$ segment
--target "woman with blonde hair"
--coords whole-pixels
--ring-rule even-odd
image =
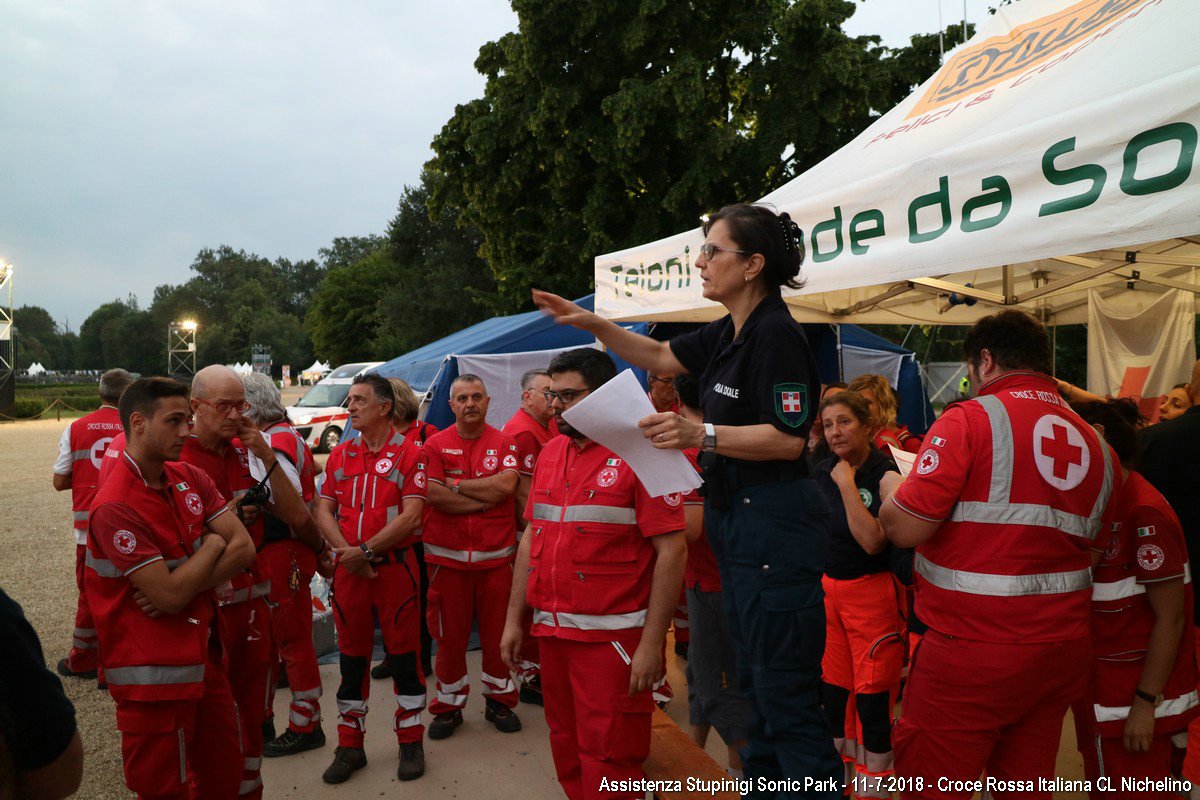
[[[874,439],[874,446],[885,454],[891,456],[886,446],[891,445],[899,449],[914,453],[920,451],[921,439],[912,433],[904,426],[899,424],[897,419],[898,401],[894,391],[884,376],[876,374],[866,374],[856,378],[849,383],[847,390],[861,395],[867,402],[872,414],[877,432]]]

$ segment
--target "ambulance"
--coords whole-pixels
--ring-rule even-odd
[[[346,403],[349,390],[355,377],[380,365],[385,362],[360,362],[341,365],[311,388],[294,406],[290,406],[286,410],[291,421],[310,448],[315,452],[328,452],[337,445],[349,419]]]

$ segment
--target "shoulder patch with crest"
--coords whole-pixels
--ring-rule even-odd
[[[777,417],[790,427],[796,428],[802,425],[809,417],[808,387],[804,384],[798,383],[781,383],[773,386],[774,405]]]

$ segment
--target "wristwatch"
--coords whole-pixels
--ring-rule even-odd
[[[1152,694],[1144,691],[1139,688],[1135,688],[1135,696],[1149,703],[1156,709],[1160,707],[1164,700],[1163,694]]]
[[[457,494],[462,493],[459,487],[460,479],[452,479],[450,483],[448,488],[453,492]]]
[[[714,424],[708,423],[704,423],[705,434],[702,440],[701,449],[704,452],[710,452],[716,449],[717,442]]]
[[[365,543],[361,543],[360,548],[362,551],[366,560],[369,562],[374,560],[376,556],[372,549]]]

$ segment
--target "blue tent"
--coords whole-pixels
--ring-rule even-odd
[[[481,355],[515,353],[594,345],[595,339],[590,334],[570,326],[559,325],[539,311],[515,315],[495,317],[476,324],[384,363],[373,371],[385,377],[405,379],[419,394],[432,390],[431,403],[425,420],[443,429],[454,421],[448,405],[450,385],[459,373],[455,355]],[[594,294],[576,300],[582,308],[594,309]],[[644,334],[648,327],[646,322],[622,326]],[[631,366],[616,358],[619,371]],[[644,371],[636,370],[640,382],[646,381]]]
[[[924,434],[933,423],[935,416],[921,380],[920,369],[913,352],[853,324],[831,325],[805,322],[804,328],[814,352],[823,384],[857,376],[848,374],[844,364],[842,347],[891,354],[902,357],[896,389],[900,405],[898,421],[915,434]]]

